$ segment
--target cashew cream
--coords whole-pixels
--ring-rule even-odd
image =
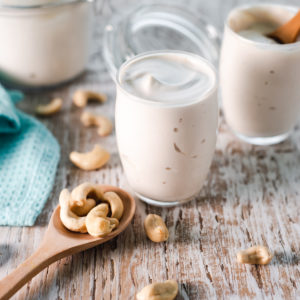
[[[214,84],[213,80],[209,74],[203,73],[203,66],[196,61],[198,60],[191,56],[170,53],[162,55],[146,57],[135,61],[122,72],[120,82],[124,89],[138,97],[156,102],[163,102],[172,104],[189,103],[195,100],[195,98],[207,92]]]
[[[220,81],[223,107],[227,123],[238,136],[251,143],[258,144],[271,144],[280,142],[286,138],[298,121],[300,113],[300,104],[299,97],[300,91],[298,79],[300,75],[300,43],[286,44],[279,44],[264,36],[292,18],[298,10],[282,5],[263,4],[238,8],[230,13],[226,23],[220,61]]]
[[[116,124],[117,139],[120,155],[124,169],[130,184],[138,195],[147,202],[158,205],[174,205],[189,200],[200,191],[209,170],[215,148],[218,110],[217,104],[216,77],[214,69],[203,59],[195,55],[178,51],[161,51],[140,55],[123,64],[118,74],[117,81]]]
[[[275,30],[276,28],[277,27],[272,24],[262,23],[257,23],[259,24],[254,24],[248,28],[249,29],[239,31],[238,34],[247,39],[258,42],[270,44],[276,44],[276,42],[274,39],[267,37],[267,34]]]
[[[67,0],[15,0],[11,1],[5,0],[0,0],[0,38],[1,42],[0,61],[0,80],[15,85],[30,87],[39,87],[56,85],[69,80],[81,73],[84,69],[88,60],[89,48],[89,39],[91,16],[91,4],[86,1]]]

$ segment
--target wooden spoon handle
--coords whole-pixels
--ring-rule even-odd
[[[300,29],[300,9],[297,14],[287,23],[283,25],[278,28],[273,32],[268,35],[269,36],[285,44],[295,42],[298,36]]]
[[[49,265],[60,258],[60,255],[57,255],[57,251],[52,250],[47,247],[47,245],[42,245],[39,249],[6,277],[0,281],[0,300],[4,300],[8,299],[13,295],[26,283],[42,270]]]
[[[287,27],[286,30],[286,34],[289,35],[292,42],[295,42],[299,33],[300,29],[300,9],[297,14],[295,16],[289,23],[288,29]]]

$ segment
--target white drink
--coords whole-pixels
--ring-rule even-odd
[[[226,23],[221,55],[220,72],[220,81],[223,107],[228,124],[237,135],[250,143],[263,145],[277,143],[287,138],[299,119],[300,111],[300,87],[299,83],[300,73],[300,43],[286,44],[279,44],[265,35],[291,19],[298,10],[282,5],[270,5],[266,4],[237,8],[230,13]]]
[[[52,86],[72,79],[83,71],[87,63],[89,52],[89,43],[91,26],[92,6],[88,1],[71,1],[67,4],[65,0],[16,0],[10,1],[8,0],[0,4],[13,5],[17,6],[13,8],[5,7],[0,7],[0,38],[1,42],[0,61],[0,74],[2,79],[11,83],[23,86],[34,87]],[[34,5],[31,9],[30,5]]]
[[[169,206],[188,201],[200,191],[209,170],[215,148],[218,113],[216,79],[216,75],[212,66],[202,58],[192,54],[176,51],[160,51],[140,55],[123,64],[117,76],[116,129],[118,146],[123,166],[129,182],[140,198],[152,204]]]

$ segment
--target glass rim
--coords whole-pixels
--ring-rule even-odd
[[[153,34],[153,27],[174,32],[178,35],[179,40],[185,42],[180,47],[181,50],[195,53],[206,58],[216,66],[219,64],[219,53],[221,42],[221,34],[218,28],[205,16],[201,15],[199,16],[185,7],[181,4],[168,3],[168,4],[155,3],[149,4],[145,4],[134,5],[130,6],[124,13],[115,14],[111,16],[104,30],[103,43],[103,47],[102,52],[105,64],[113,80],[115,81],[117,71],[125,61],[134,56],[150,51],[167,50],[178,50],[177,45],[170,45],[162,38]],[[148,46],[141,42],[141,35],[142,30],[150,30],[150,34],[147,40],[151,42],[154,37],[153,45]]]
[[[123,63],[117,72],[115,80],[117,87],[121,89],[123,93],[130,96],[134,101],[141,103],[148,104],[152,106],[170,108],[182,107],[186,107],[202,101],[206,97],[211,96],[217,89],[218,84],[217,81],[217,73],[215,68],[211,62],[197,54],[186,51],[178,50],[156,50],[152,51],[149,51],[141,53],[129,59]],[[203,93],[197,97],[192,97],[192,101],[188,103],[175,103],[177,104],[172,103],[160,102],[154,101],[145,97],[140,97],[135,95],[124,88],[120,81],[121,73],[126,66],[132,62],[138,59],[156,54],[167,54],[172,53],[191,56],[201,61],[211,72],[210,76],[212,76],[213,82],[211,86]]]
[[[40,9],[56,7],[67,5],[69,5],[79,3],[91,3],[95,1],[93,0],[63,0],[61,1],[57,1],[51,2],[49,1],[45,3],[36,4],[28,5],[20,5],[4,4],[0,2],[0,9],[5,9],[13,11],[24,11],[29,10]],[[0,10],[0,14],[2,13]]]
[[[266,2],[267,3],[265,3],[243,4],[236,7],[231,10],[227,16],[224,23],[224,28],[237,38],[248,44],[262,47],[263,48],[279,50],[288,50],[296,48],[300,48],[300,41],[288,44],[278,44],[280,43],[273,44],[263,43],[265,42],[251,40],[247,38],[240,35],[230,27],[228,23],[230,17],[233,12],[241,10],[245,10],[251,8],[258,7],[280,7],[288,9],[295,11],[296,14],[299,9],[296,6],[283,4]]]

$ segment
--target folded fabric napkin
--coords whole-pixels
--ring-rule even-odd
[[[14,103],[22,99],[23,97],[22,93],[15,91],[8,92],[0,84],[0,225],[15,226],[32,226],[43,208],[52,189],[58,162],[60,155],[60,148],[58,143],[46,127],[34,118],[26,114],[15,108]]]

